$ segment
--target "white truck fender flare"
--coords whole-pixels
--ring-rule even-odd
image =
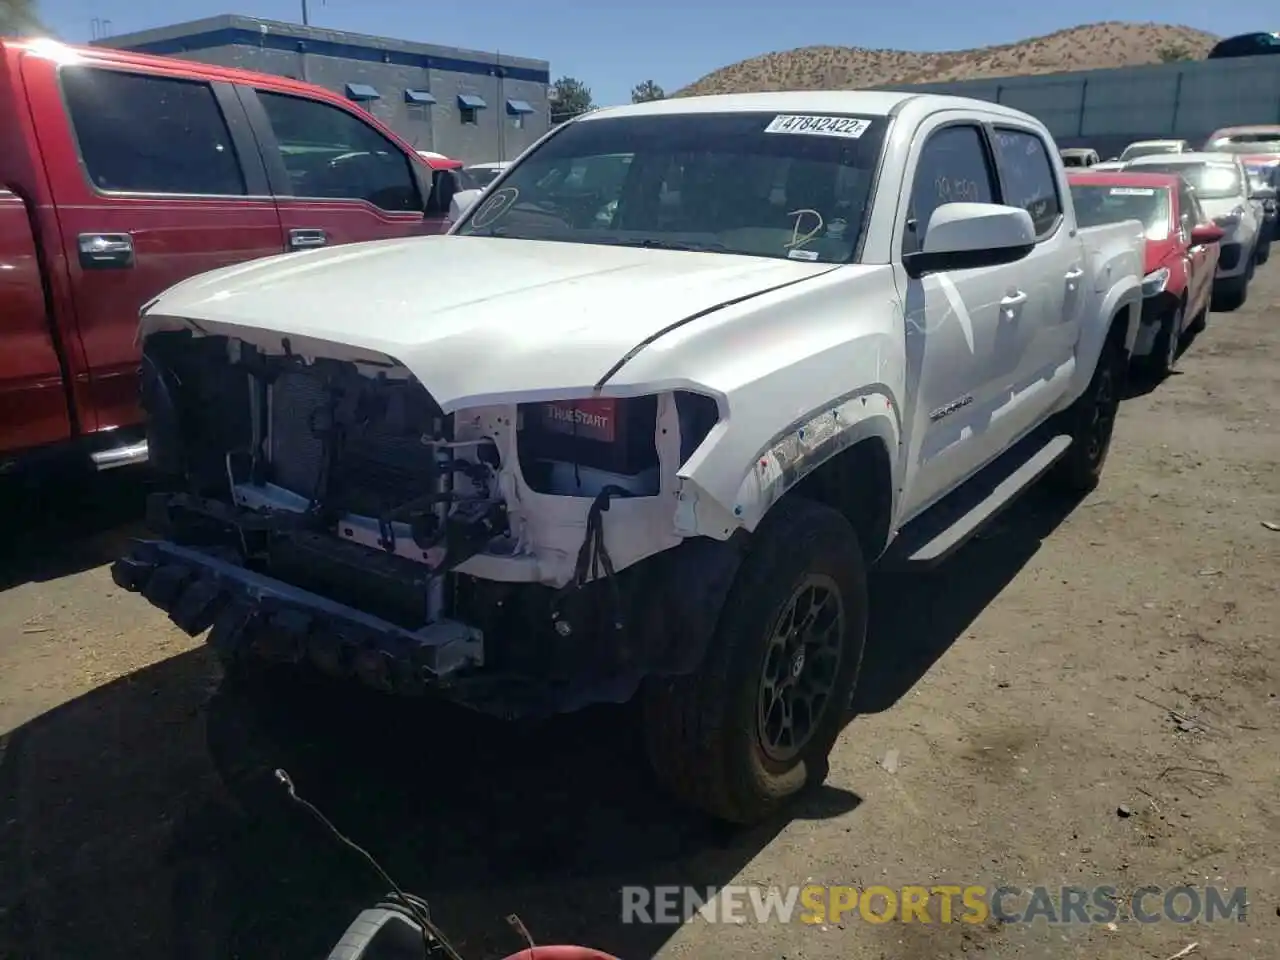
[[[874,439],[883,444],[891,472],[899,470],[900,412],[887,387],[877,384],[857,390],[801,417],[779,433],[745,467],[734,503],[705,511],[696,508],[678,511],[677,528],[685,535],[698,534],[723,539],[737,529],[754,530],[765,514],[780,498],[821,465],[863,440]],[[700,500],[695,484],[682,473],[682,500]],[[895,512],[900,478],[894,474],[889,479]]]

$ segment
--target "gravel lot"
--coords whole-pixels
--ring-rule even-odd
[[[782,822],[742,834],[672,808],[648,781],[629,711],[604,709],[532,729],[503,726],[445,708],[389,703],[346,690],[304,685],[272,715],[248,715],[206,654],[142,601],[113,589],[106,564],[138,523],[144,482],[123,475],[4,496],[6,538],[0,569],[0,958],[321,958],[358,910],[385,892],[375,876],[271,787],[270,767],[287,767],[301,791],[380,858],[401,885],[430,899],[434,916],[468,958],[496,957],[521,945],[502,918],[515,911],[539,942],[583,941],[625,957],[923,958],[951,956],[1164,959],[1197,942],[1195,958],[1280,958],[1280,669],[1275,662],[1280,596],[1280,481],[1280,267],[1260,269],[1247,306],[1215,317],[1170,380],[1126,402],[1102,488],[1071,511],[1034,492],[933,576],[877,579],[875,623],[857,716],[838,745],[828,786]],[[1248,887],[1248,922],[1098,926],[869,924],[855,917],[834,926],[621,925],[621,884],[828,883],[1171,886],[1184,883]]]

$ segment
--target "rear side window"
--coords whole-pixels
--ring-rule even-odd
[[[283,163],[291,182],[293,197],[365,201],[381,209],[395,212],[424,210],[415,175],[405,152],[367,123],[336,107],[299,97],[258,91],[258,97],[272,126]]]
[[[97,189],[108,192],[223,196],[247,193],[243,172],[226,123],[211,87],[207,83],[85,67],[65,67],[59,72],[70,119],[88,177]]]
[[[995,184],[982,131],[977,126],[961,125],[946,127],[931,134],[922,149],[916,167],[910,197],[907,228],[904,240],[904,253],[916,252],[922,243],[934,211],[943,204],[951,202],[994,202]]]
[[[1063,212],[1056,178],[1044,141],[1035,133],[1007,128],[997,128],[995,132],[995,150],[1006,204],[1023,207],[1030,215],[1038,235],[1042,237],[1054,228]]]

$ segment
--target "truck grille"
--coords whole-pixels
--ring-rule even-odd
[[[426,426],[418,415],[422,400],[408,395],[413,391],[423,392],[417,384],[389,383],[377,387],[381,394],[377,415],[353,412],[350,405],[338,404],[337,415],[341,423],[324,500],[327,505],[349,512],[373,517],[432,491],[435,469],[431,448],[420,442]],[[271,386],[271,459],[275,484],[310,498],[318,492],[326,458],[323,430],[330,417],[330,388],[322,377],[310,369],[296,369],[282,372]]]

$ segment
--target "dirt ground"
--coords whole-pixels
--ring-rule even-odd
[[[445,708],[390,703],[346,690],[304,686],[269,715],[252,715],[220,682],[209,656],[141,600],[113,589],[106,565],[138,522],[144,483],[124,475],[6,495],[0,573],[0,958],[320,958],[358,911],[385,892],[375,876],[272,787],[269,769],[283,765],[303,792],[380,859],[401,885],[430,899],[434,916],[469,960],[499,956],[522,945],[502,918],[515,911],[539,942],[586,942],[625,958],[746,956],[852,960],[960,957],[1168,958],[1196,942],[1195,958],[1280,958],[1280,593],[1280,489],[1280,264],[1260,270],[1247,307],[1214,317],[1170,380],[1126,402],[1102,487],[1072,511],[1035,492],[934,575],[874,581],[875,620],[857,713],[836,750],[828,786],[778,823],[746,832],[722,829],[670,805],[649,781],[628,710],[600,710],[537,727],[509,727]],[[1247,886],[1247,923],[1077,925],[843,923],[836,925],[622,925],[619,886],[813,883],[1115,885],[1122,893],[1147,884]]]

